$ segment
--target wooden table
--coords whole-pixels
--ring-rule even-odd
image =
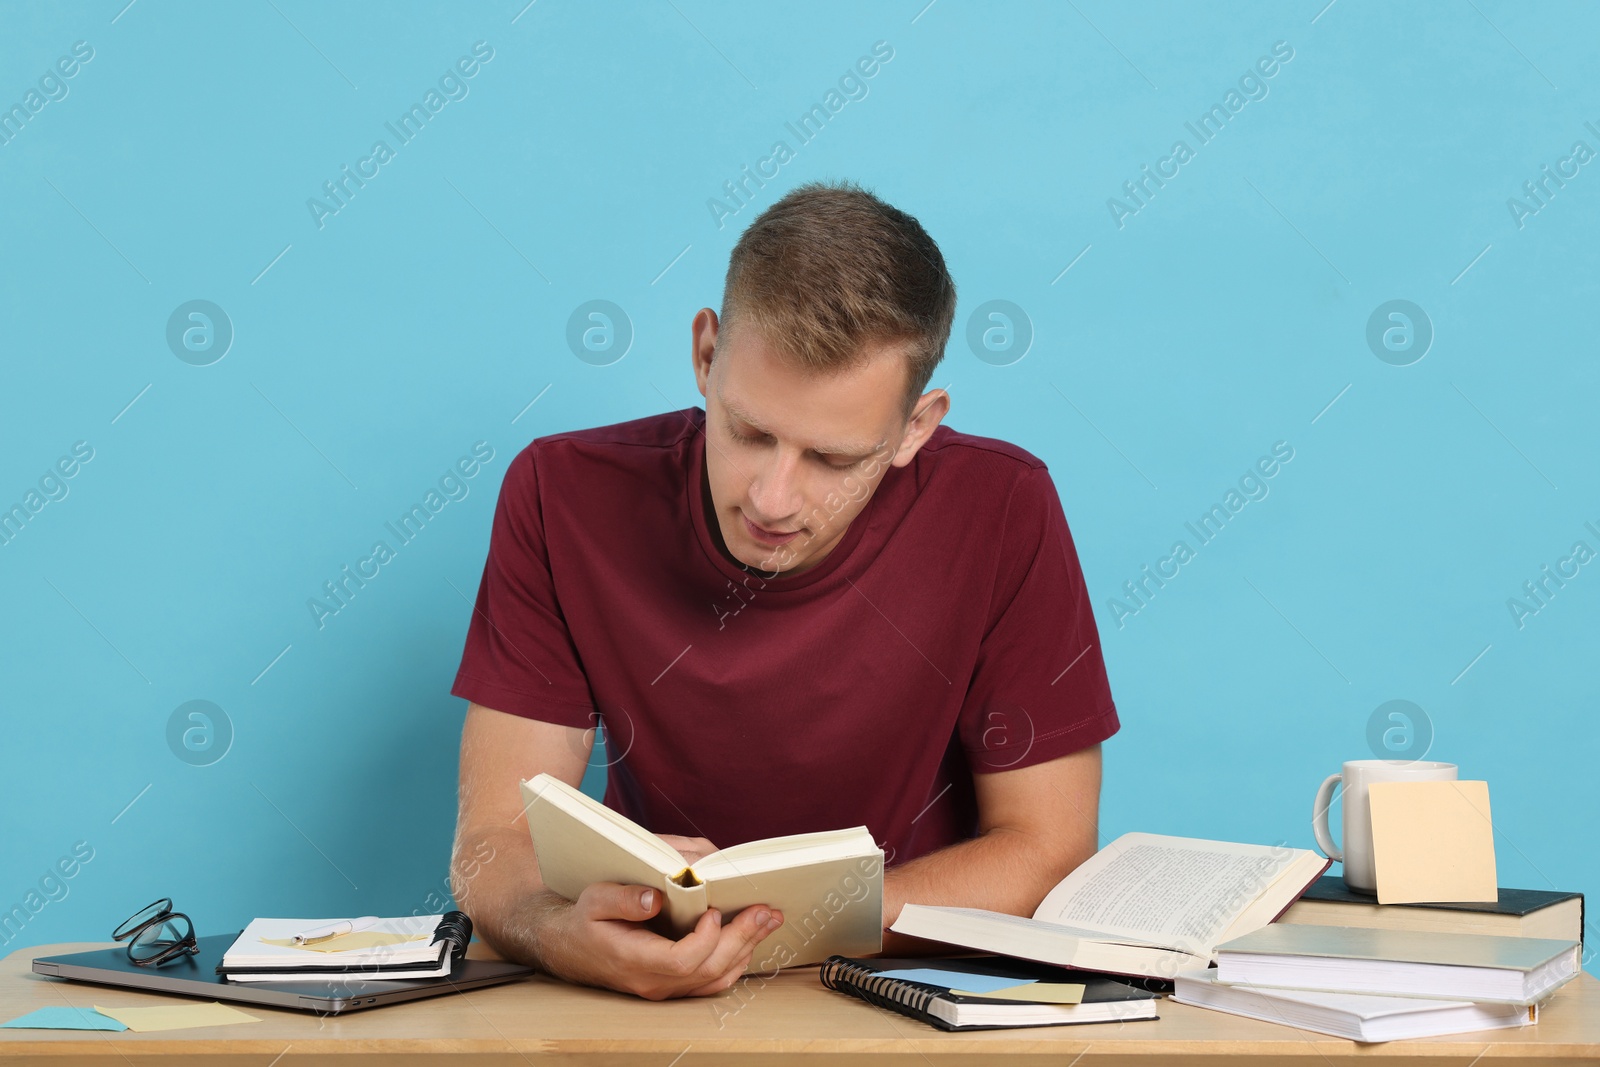
[[[0,1057],[8,1064],[115,1064],[121,1067],[155,1067],[179,1056],[185,1066],[302,1067],[313,1064],[353,1066],[353,1056],[396,1067],[469,1063],[511,1067],[576,1063],[649,1067],[693,1067],[698,1064],[898,1063],[913,1067],[992,1064],[1001,1055],[1009,1062],[1072,1067],[1190,1062],[1223,1066],[1240,1061],[1301,1067],[1426,1063],[1442,1067],[1600,1064],[1600,982],[1587,973],[1557,992],[1534,1027],[1367,1046],[1164,1001],[1157,1021],[961,1033],[944,1032],[821,987],[815,967],[788,970],[765,982],[757,975],[719,996],[658,1003],[536,977],[518,983],[327,1018],[242,1004],[260,1023],[148,1034],[0,1029]],[[33,957],[108,946],[84,943],[15,951],[0,964],[0,1020],[49,1005],[116,1006],[170,1002],[175,998],[47,978],[30,973]]]

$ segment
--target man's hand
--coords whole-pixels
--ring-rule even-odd
[[[708,839],[701,837],[685,837],[668,834],[659,834],[659,838],[680,852],[687,866],[691,864],[718,850]]]
[[[556,978],[632,993],[654,1000],[716,993],[733,985],[749,966],[755,947],[781,925],[782,915],[760,905],[747,908],[725,922],[715,911],[702,916],[694,930],[675,942],[642,925],[661,910],[659,894],[637,886],[601,883],[587,887],[574,903],[545,888],[524,819],[516,781],[546,771],[575,786],[583,779],[594,733],[502,713],[474,704],[469,708],[462,741],[460,805],[450,887],[473,917],[476,931],[505,958],[533,965]],[[717,849],[706,838],[663,836],[690,864]]]
[[[747,907],[725,926],[716,909],[707,910],[690,933],[676,942],[656,934],[640,925],[660,911],[660,894],[652,889],[597,882],[584,889],[576,902],[559,901],[544,909],[538,936],[541,960],[553,974],[571,981],[629,992],[651,1000],[716,994],[732,986],[746,971],[756,946],[782,924],[782,914],[759,904]],[[705,842],[700,839],[668,839]]]

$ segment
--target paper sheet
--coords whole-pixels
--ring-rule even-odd
[[[1084,984],[1068,983],[1028,982],[990,991],[977,991],[952,988],[951,993],[1001,1001],[1021,1001],[1073,1005],[1081,1003],[1086,988]]]
[[[120,1022],[133,1032],[147,1032],[235,1024],[259,1021],[256,1017],[217,1002],[210,1002],[110,1008],[96,1005],[94,1010]]]
[[[413,934],[368,930],[350,932],[308,945],[296,944],[292,938],[259,938],[260,942],[264,944],[314,952],[330,953],[377,948],[428,940],[428,933]]]
[[[1034,980],[1024,981],[1009,977],[1002,977],[958,971],[933,968],[908,968],[875,972],[877,976],[916,982],[949,988],[958,988],[983,992],[1029,984]]]
[[[1499,898],[1488,787],[1486,781],[1395,781],[1370,783],[1369,794],[1378,903],[1493,902]]]
[[[37,1009],[27,1014],[0,1024],[0,1028],[109,1031],[120,1032],[129,1029],[126,1025],[92,1009],[63,1006],[52,1006]]]

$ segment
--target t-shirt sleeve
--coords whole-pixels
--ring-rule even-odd
[[[460,667],[451,693],[497,711],[585,729],[595,725],[590,690],[557,597],[544,530],[535,443],[515,457],[502,483],[494,517],[489,551],[472,614]]]
[[[1056,489],[1045,467],[1031,467],[1014,484],[1006,509],[1001,552],[985,631],[959,720],[958,733],[973,773],[993,773],[1045,762],[1102,742],[1119,728],[1089,595]]]

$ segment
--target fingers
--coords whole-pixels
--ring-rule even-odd
[[[754,905],[745,909],[723,927],[711,951],[702,958],[697,968],[698,973],[708,977],[725,976],[731,971],[742,973],[760,942],[779,928],[782,923],[782,914],[763,905]]]
[[[687,862],[691,863],[698,859],[717,851],[716,845],[704,837],[687,837],[676,835],[664,834],[660,835],[661,839],[679,852]]]
[[[688,991],[682,995],[688,997],[697,997],[712,996],[723,992],[739,982],[743,975],[748,963],[744,963],[730,970],[724,975],[702,986]]]
[[[642,946],[649,955],[648,965],[659,972],[683,977],[700,973],[703,966],[716,950],[724,934],[721,915],[716,909],[708,909],[697,921],[691,932],[675,942],[665,939]]]
[[[689,988],[696,988],[722,973],[705,969],[705,962],[716,948],[722,932],[719,915],[714,909],[702,914],[689,934],[677,941],[639,930],[611,942],[611,951],[625,983],[616,987],[652,1000],[684,996]]]
[[[658,891],[644,887],[607,882],[596,882],[585,888],[579,897],[578,905],[588,920],[619,920],[639,922],[650,918],[660,912],[661,895]]]
[[[659,913],[662,906],[661,893],[653,889],[607,882],[592,884],[581,893],[575,909],[581,922],[599,939],[591,945],[611,960],[616,973],[634,976],[619,987],[650,999],[709,995],[730,987],[744,974],[759,943],[782,926],[782,913],[760,904],[745,908],[725,924],[720,913],[713,908],[701,915],[688,935],[674,941],[642,929],[610,924],[607,920],[637,923]]]
[[[745,974],[756,951],[762,942],[782,926],[782,913],[759,907],[751,907],[742,912],[729,927],[728,934],[719,944],[718,949],[700,968],[701,973],[714,973],[721,968],[726,968],[719,976],[685,993],[688,996],[707,996],[717,994],[735,985]],[[755,934],[748,936],[740,935],[741,922],[749,922]],[[766,916],[765,922],[761,922],[764,912]]]
[[[716,847],[707,838],[676,835],[670,834],[660,834],[660,838],[671,846],[680,850],[686,847],[692,847],[708,851],[716,851]]]

